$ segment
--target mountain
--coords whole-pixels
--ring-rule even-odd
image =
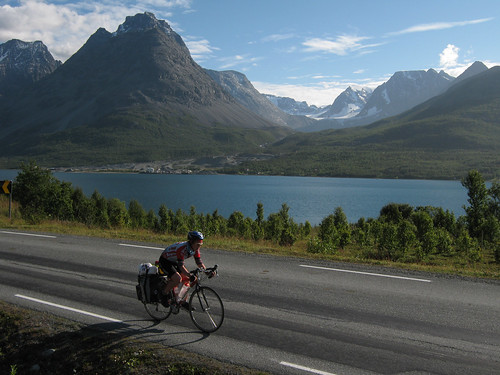
[[[403,112],[445,91],[450,85],[454,78],[443,72],[437,73],[433,68],[426,71],[403,71],[397,72],[386,82],[376,88],[364,107],[356,117],[359,118],[369,117],[370,121],[395,115]]]
[[[326,119],[330,118],[341,119],[348,119],[357,116],[364,107],[365,107],[368,100],[372,94],[372,90],[368,88],[354,89],[350,86],[345,90],[335,99],[333,103],[328,109],[317,118],[322,118]]]
[[[277,107],[284,112],[291,115],[304,116],[309,116],[314,117],[318,114],[324,112],[324,109],[313,105],[309,105],[304,101],[296,101],[295,99],[287,97],[281,97],[273,95],[267,94],[263,94],[267,99]]]
[[[368,89],[354,90],[350,87],[345,90],[324,113],[317,117],[318,121],[310,126],[297,129],[300,131],[311,132],[329,129],[336,129],[361,126],[367,125],[376,121],[399,114],[445,91],[455,79],[442,71],[438,73],[433,69],[417,71],[398,71],[386,82],[379,86],[372,92]]]
[[[0,45],[0,97],[10,95],[14,92],[30,85],[53,72],[61,65],[60,61],[55,60],[46,47],[41,41],[29,42],[13,39]]]
[[[293,116],[286,113],[271,103],[265,96],[258,92],[244,74],[234,71],[222,71],[222,72],[206,69],[206,71],[226,92],[230,93],[233,98],[248,109],[260,116],[274,123],[295,128],[306,126],[311,123],[311,120],[303,116]]]
[[[455,84],[480,73],[482,73],[488,70],[487,66],[483,63],[479,61],[476,61],[470,66],[460,75],[451,83]]]
[[[285,136],[290,130],[260,117],[240,104],[208,75],[191,57],[181,37],[163,20],[157,20],[152,13],[143,13],[128,18],[113,34],[102,28],[98,29],[76,53],[56,70],[19,95],[12,95],[0,102],[0,142],[5,145],[0,152],[1,160],[31,157],[58,165],[109,163],[142,160],[160,160],[201,155],[216,155],[226,153],[260,151],[260,145]]]
[[[454,179],[464,178],[471,169],[479,170],[487,180],[500,176],[500,71],[500,67],[495,67],[465,79],[453,85],[443,93],[432,98],[399,115],[381,120],[366,126],[324,131],[313,133],[295,133],[276,143],[272,147],[275,158],[259,163],[247,163],[240,167],[251,173],[268,174],[282,174],[351,177]]]

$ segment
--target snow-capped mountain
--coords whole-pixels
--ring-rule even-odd
[[[443,71],[438,73],[433,69],[414,71],[398,71],[388,80],[370,93],[367,89],[363,91],[356,91],[348,88],[337,98],[328,111],[319,118],[316,124],[298,130],[310,132],[314,131],[367,125],[381,119],[399,114],[416,106],[433,97],[442,93],[448,89],[455,79]]]
[[[291,115],[297,115],[302,116],[315,117],[326,110],[322,107],[318,107],[314,105],[308,105],[306,101],[296,101],[295,99],[287,97],[281,97],[269,94],[263,94],[267,99],[282,111]]]
[[[359,118],[369,118],[371,122],[383,118],[395,115],[403,112],[435,96],[444,92],[450,85],[454,78],[443,71],[438,73],[433,69],[426,70],[412,71],[401,71],[397,72],[386,82],[375,89],[364,107],[356,117]]]
[[[365,106],[372,93],[372,89],[366,88],[354,89],[350,86],[340,94],[328,108],[325,112],[318,116],[318,118],[327,119],[346,119],[354,117],[360,113],[360,112]]]
[[[41,41],[29,42],[13,39],[0,45],[0,96],[5,95],[13,90],[17,90],[25,86],[37,81],[51,73],[61,65],[61,61],[56,61],[45,46]]]
[[[161,29],[165,34],[170,35],[174,33],[172,29],[168,23],[164,20],[158,20],[153,13],[147,12],[141,14],[137,14],[134,16],[127,16],[124,23],[119,26],[116,32],[112,33],[114,36],[130,32],[143,32],[155,28]]]

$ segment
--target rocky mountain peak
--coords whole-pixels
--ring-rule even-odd
[[[357,115],[365,105],[373,90],[366,88],[362,88],[356,89],[350,86],[345,90],[336,98],[331,106],[329,106],[328,110],[321,114],[319,118],[350,118]]]
[[[153,13],[146,12],[144,13],[140,13],[133,16],[127,16],[125,22],[119,26],[115,34],[117,35],[125,33],[134,32],[141,32],[146,31],[152,29],[159,29],[163,31],[167,34],[171,34],[173,31],[166,21],[162,20],[158,20]]]
[[[51,73],[61,65],[61,61],[56,61],[45,46],[41,41],[29,42],[13,39],[0,45],[0,96],[5,95],[12,91],[23,87],[37,81]]]
[[[483,63],[479,61],[476,61],[470,66],[460,75],[457,77],[454,83],[455,84],[464,80],[471,77],[488,70],[487,66]]]

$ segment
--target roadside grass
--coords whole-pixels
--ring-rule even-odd
[[[30,374],[92,374],[121,375],[125,374],[206,375],[216,374],[253,375],[266,375],[262,372],[234,365],[165,346],[161,344],[134,338],[132,332],[126,333],[102,328],[98,325],[92,326],[85,325],[50,314],[23,308],[0,301],[0,327],[2,334],[0,338],[0,373],[13,375]]]
[[[292,246],[281,246],[269,241],[251,241],[233,237],[211,236],[205,240],[205,247],[238,252],[265,254],[288,257],[295,257],[339,262],[364,264],[411,270],[480,278],[500,279],[500,264],[496,263],[492,251],[482,251],[481,260],[472,263],[464,254],[440,255],[430,255],[421,260],[413,259],[409,257],[403,262],[396,262],[391,260],[370,258],[367,253],[375,250],[364,248],[354,245],[349,245],[344,249],[340,249],[334,254],[315,254],[307,251],[307,240],[296,241]],[[83,224],[75,222],[64,222],[52,220],[45,220],[36,225],[30,224],[21,218],[17,202],[12,202],[12,216],[9,220],[8,200],[4,195],[0,200],[0,228],[15,230],[21,230],[95,237],[152,243],[165,246],[183,239],[184,235],[161,234],[143,229],[136,229],[124,228],[112,229],[90,228]],[[313,227],[313,231],[318,229]]]

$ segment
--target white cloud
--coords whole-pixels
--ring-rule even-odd
[[[162,18],[167,14],[166,9],[173,7],[181,7],[188,8],[192,0],[174,0],[170,1],[158,0],[147,0],[140,2],[133,2],[109,0],[105,1],[90,0],[85,2],[69,0],[63,4],[54,1],[32,0],[20,0],[14,5],[0,5],[0,43],[13,39],[18,39],[28,42],[40,40],[44,43],[55,58],[64,61],[76,52],[98,28],[102,27],[113,33],[127,16],[147,11],[153,5],[158,5]]]
[[[452,22],[440,22],[423,24],[415,25],[405,29],[387,34],[388,35],[398,35],[410,33],[431,31],[438,30],[446,29],[476,24],[486,22],[493,20],[493,18],[481,18],[483,19],[478,19],[466,21]]]
[[[345,55],[351,51],[357,50],[364,47],[360,42],[364,40],[368,39],[368,37],[363,37],[352,35],[341,35],[334,40],[328,39],[317,38],[313,38],[306,40],[303,44],[306,48],[306,52],[319,52],[332,53],[338,55]]]
[[[233,56],[225,57],[219,59],[220,64],[218,69],[223,70],[227,70],[237,68],[243,71],[247,71],[250,66],[256,66],[258,61],[263,59],[259,57],[252,57],[248,55],[235,55]]]
[[[339,80],[326,81],[322,81],[311,84],[279,84],[264,82],[252,81],[252,85],[262,94],[270,94],[285,97],[290,97],[298,101],[306,101],[309,105],[324,106],[332,104],[336,97],[342,93],[349,86],[357,88],[364,87],[375,88],[387,80],[378,79],[376,80],[369,80],[357,82],[351,82]]]
[[[276,42],[293,38],[296,35],[289,33],[287,34],[274,34],[267,36],[262,39],[265,42]]]
[[[209,58],[213,56],[215,50],[219,50],[219,48],[211,46],[209,41],[205,39],[197,40],[189,40],[189,37],[185,42],[187,46],[190,51],[192,57],[199,62],[204,61]]]
[[[458,63],[459,53],[460,49],[456,46],[451,44],[448,44],[446,48],[440,53],[440,65],[442,69],[446,69],[455,67]]]

